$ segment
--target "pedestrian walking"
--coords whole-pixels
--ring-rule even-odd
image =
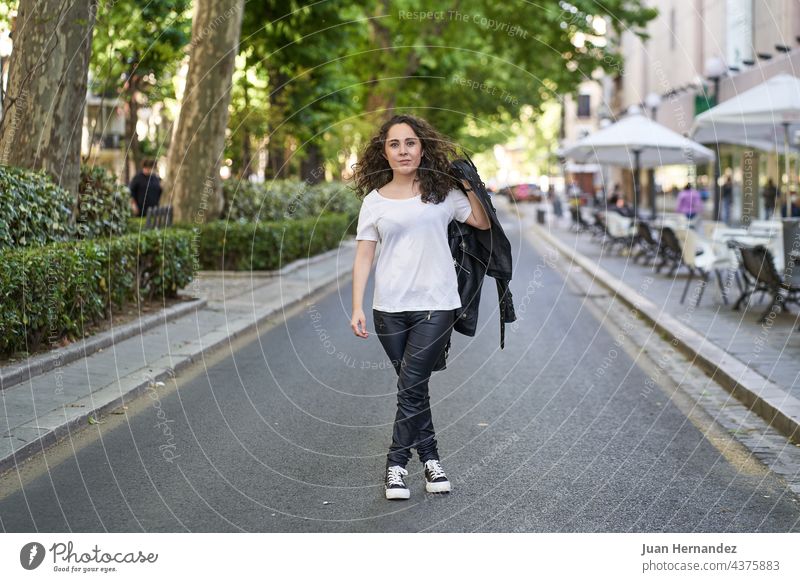
[[[385,472],[385,495],[387,499],[408,499],[411,495],[404,478],[408,473],[406,467],[414,448],[423,464],[426,492],[449,493],[451,485],[441,464],[430,405],[429,380],[437,360],[450,337],[455,320],[455,310],[462,307],[454,261],[448,242],[447,226],[454,219],[482,230],[490,228],[490,222],[480,201],[465,180],[461,191],[459,182],[451,174],[449,161],[455,157],[455,148],[424,119],[400,114],[389,119],[369,142],[354,169],[357,195],[363,199],[358,219],[354,265],[351,327],[357,338],[369,337],[362,301],[378,242],[382,245],[375,272],[372,312],[376,333],[397,374],[397,406]]]
[[[691,183],[687,183],[683,190],[679,193],[676,208],[676,212],[683,214],[690,220],[701,214],[703,209],[703,202],[700,194],[697,190],[693,188]]]
[[[733,196],[733,185],[731,177],[728,175],[721,189],[721,215],[722,213],[721,219],[726,225],[730,225]]]
[[[765,216],[767,220],[771,218],[775,210],[776,200],[779,195],[779,192],[772,178],[769,178],[765,186],[762,191],[762,196],[764,204]]]
[[[563,215],[563,207],[561,199],[557,193],[556,193],[554,185],[550,184],[548,188],[548,200],[552,203],[554,215],[560,220]]]

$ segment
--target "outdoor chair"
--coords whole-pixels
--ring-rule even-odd
[[[576,232],[582,232],[590,227],[589,226],[584,219],[578,207],[571,205],[569,208],[572,221],[570,229]]]
[[[726,224],[722,222],[710,220],[703,220],[702,226],[703,236],[707,239],[713,239],[716,230],[728,228]]]
[[[700,291],[694,306],[699,305],[701,300],[711,272],[715,274],[724,304],[728,304],[725,288],[721,274],[722,270],[728,271],[737,268],[728,254],[720,255],[715,254],[712,246],[709,242],[701,240],[696,231],[692,229],[681,230],[679,237],[681,246],[682,260],[689,270],[689,275],[686,282],[680,302],[684,303],[689,286],[695,275],[699,275],[702,280]]]
[[[628,248],[633,244],[634,238],[634,232],[633,219],[621,216],[617,213],[612,211],[603,213],[603,218],[605,230],[604,244],[610,242],[608,250],[612,251],[615,245],[620,245],[620,253],[624,248]]]
[[[742,295],[747,291],[748,287],[753,285],[744,268],[740,249],[744,246],[747,246],[734,239],[726,241],[726,245],[736,257],[737,269],[735,272],[735,279],[740,295],[734,305],[742,299]],[[761,303],[765,294],[763,290],[759,303]]]
[[[172,225],[172,205],[167,206],[151,207],[147,209],[144,227],[145,230],[152,229],[157,229],[167,227]]]
[[[738,245],[738,249],[741,255],[743,272],[747,275],[745,279],[746,287],[734,306],[734,310],[738,310],[742,303],[754,293],[760,291],[769,294],[772,299],[767,309],[760,318],[759,322],[764,323],[771,312],[784,309],[787,303],[800,304],[800,287],[790,279],[784,281],[777,270],[771,253],[766,247],[759,245],[751,247],[743,245]]]
[[[593,239],[601,238],[605,236],[605,225],[602,218],[602,210],[595,210],[592,215],[593,222],[589,223],[589,230],[591,231],[591,235]]]
[[[672,277],[683,264],[683,252],[679,241],[673,229],[665,225],[661,230],[659,239],[660,243],[659,261],[655,268],[655,273],[660,273],[661,269],[667,266],[670,268],[668,275]]]
[[[633,258],[633,262],[637,263],[640,258],[644,257],[646,261],[654,262],[659,255],[660,247],[660,243],[653,234],[653,232],[648,223],[644,221],[637,221],[636,226],[636,235],[634,240],[639,250]]]

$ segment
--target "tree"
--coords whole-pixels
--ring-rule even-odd
[[[252,47],[242,46],[241,51],[236,60],[236,67],[233,78],[229,125],[231,138],[226,148],[225,157],[232,159],[232,169],[239,178],[246,179],[254,172],[254,157],[257,150],[263,145],[269,123],[270,101],[266,68],[251,64]],[[244,45],[244,37],[241,44]]]
[[[643,27],[657,13],[638,0],[589,0],[492,3],[481,0],[431,0],[421,12],[418,0],[356,0],[338,3],[309,3],[296,0],[264,0],[247,4],[242,31],[242,48],[248,58],[244,70],[259,69],[258,79],[267,79],[268,107],[253,117],[250,104],[261,89],[249,84],[235,101],[232,131],[248,133],[243,140],[234,139],[230,158],[242,160],[239,143],[250,144],[249,136],[262,131],[265,116],[270,177],[279,177],[299,167],[292,159],[300,157],[299,174],[312,181],[322,162],[360,145],[375,129],[376,125],[399,111],[423,116],[470,151],[479,151],[506,140],[519,127],[520,116],[537,119],[546,105],[573,91],[598,68],[612,73],[621,70],[621,62],[609,37],[596,29],[607,22],[615,30],[629,29],[643,36]]]
[[[168,190],[171,194],[175,220],[186,222],[203,222],[207,219],[216,217],[221,209],[220,159],[224,150],[233,69],[238,47],[244,0],[196,0],[192,24],[192,39],[188,75],[177,126],[170,148],[168,168]]]
[[[0,164],[47,171],[62,188],[77,196],[80,173],[80,152],[88,70],[96,6],[94,0],[20,0],[15,28],[12,32],[14,47],[9,68],[8,86],[3,105],[4,116],[0,122]]]
[[[235,134],[230,151],[234,162],[248,158],[241,152],[254,136],[268,152],[268,177],[279,178],[298,174],[312,184],[325,178],[321,169],[325,160],[337,155],[340,144],[326,139],[340,120],[357,114],[364,108],[359,98],[361,77],[355,66],[348,68],[343,65],[354,48],[364,42],[367,28],[358,22],[363,16],[363,2],[326,2],[313,4],[292,0],[265,0],[247,3],[242,28],[242,68],[247,74],[237,75],[237,89],[233,104],[231,131]]]
[[[598,68],[612,74],[621,70],[620,58],[609,38],[598,32],[598,18],[610,23],[615,33],[625,29],[645,37],[644,27],[658,12],[643,6],[642,0],[544,0],[540,2],[487,2],[483,0],[440,0],[427,3],[424,9],[435,16],[421,16],[416,0],[371,0],[366,7],[370,37],[359,63],[362,74],[371,81],[366,110],[377,123],[401,109],[424,115],[439,129],[457,139],[469,149],[479,150],[505,139],[505,134],[519,118],[523,106],[532,106],[537,116],[545,104],[573,91]]]
[[[93,91],[103,97],[118,94],[125,106],[127,115],[125,130],[126,153],[125,182],[130,180],[128,159],[132,159],[134,167],[139,169],[142,158],[142,150],[136,131],[139,109],[173,97],[171,78],[176,72],[183,56],[183,49],[189,41],[191,18],[189,11],[191,0],[150,0],[145,3],[134,0],[117,0],[103,5],[106,11],[98,14],[91,63]]]

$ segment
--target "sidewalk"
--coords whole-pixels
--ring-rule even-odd
[[[523,220],[523,226],[552,244],[568,259],[577,264],[594,278],[596,283],[609,290],[678,346],[719,383],[784,434],[800,443],[800,366],[797,361],[800,350],[800,332],[796,331],[800,320],[796,310],[779,314],[771,323],[762,324],[757,321],[768,305],[756,300],[739,311],[732,311],[732,304],[739,295],[735,284],[728,292],[729,305],[725,305],[713,274],[698,306],[694,304],[700,289],[698,278],[692,281],[684,304],[679,303],[687,278],[685,269],[681,269],[673,278],[668,277],[665,270],[658,274],[644,264],[634,264],[630,257],[618,254],[616,247],[612,254],[588,233],[576,234],[570,230],[568,217],[558,224],[551,216],[548,225],[536,225],[534,205],[519,205]]]
[[[149,388],[153,389],[194,362],[225,346],[236,337],[255,330],[268,319],[351,273],[355,242],[348,239],[337,249],[289,264],[278,272],[256,273],[203,272],[182,293],[199,299],[178,306],[174,309],[139,321],[98,335],[76,345],[38,356],[32,366],[11,366],[0,369],[3,382],[0,422],[0,473],[5,471],[68,435],[72,431],[117,408]]]

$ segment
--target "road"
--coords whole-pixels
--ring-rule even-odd
[[[202,363],[167,386],[155,388],[120,411],[83,430],[0,479],[0,525],[5,532],[130,532],[197,531],[334,532],[618,532],[673,531],[710,532],[800,531],[800,505],[783,481],[752,458],[738,461],[725,454],[725,443],[707,438],[661,388],[644,390],[648,373],[613,343],[613,336],[547,258],[536,251],[511,215],[503,216],[515,252],[515,279],[511,285],[520,321],[507,329],[505,350],[500,350],[495,288],[489,280],[482,299],[479,331],[473,339],[455,333],[447,370],[433,374],[430,387],[442,462],[454,486],[450,496],[426,495],[419,460],[409,463],[412,498],[406,502],[386,502],[381,485],[394,414],[396,377],[374,333],[364,341],[349,330],[350,285],[344,284],[299,306],[259,336],[234,343],[232,352]]]

